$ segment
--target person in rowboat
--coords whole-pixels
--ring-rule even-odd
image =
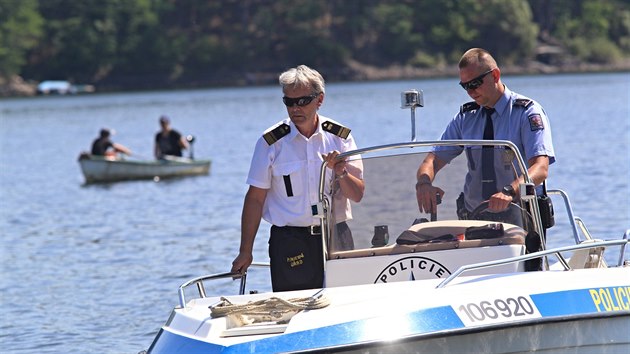
[[[464,53],[459,62],[460,85],[474,101],[464,104],[446,128],[441,137],[442,140],[465,139],[508,140],[515,144],[528,165],[528,174],[536,185],[540,186],[547,177],[549,165],[555,162],[555,157],[549,121],[544,109],[538,102],[509,90],[501,81],[501,72],[494,58],[485,49],[473,48]],[[488,200],[488,210],[501,212],[520,197],[519,184],[523,182],[522,177],[514,178],[512,167],[513,156],[501,159],[493,156],[506,153],[502,149],[471,147],[462,146],[458,149],[438,147],[420,164],[417,174],[416,195],[420,212],[433,213],[437,211],[437,194],[441,198],[445,192],[433,184],[436,173],[455,157],[465,150],[467,155],[469,168],[465,180],[464,190],[458,201],[458,214],[461,219],[466,219],[469,213],[484,201]],[[489,163],[483,163],[487,152],[491,153]]]
[[[351,232],[345,221],[351,218],[349,199],[355,202],[362,200],[364,188],[361,160],[345,161],[335,159],[339,154],[357,148],[349,129],[330,119],[317,113],[325,98],[324,80],[318,72],[304,65],[300,65],[281,74],[279,80],[284,95],[283,100],[289,116],[266,131],[256,144],[247,181],[250,186],[245,196],[242,214],[240,250],[232,265],[232,272],[244,273],[253,261],[252,249],[261,218],[272,224],[269,245],[270,268],[273,291],[283,291],[318,288],[323,286],[323,263],[322,234],[317,209],[319,198],[319,182],[321,165],[326,161],[326,191],[341,188],[332,202],[337,225],[335,231],[344,241],[341,249],[353,249]]]
[[[91,154],[97,156],[105,156],[111,158],[115,157],[116,153],[122,153],[131,156],[131,150],[124,146],[120,144],[112,142],[110,138],[112,133],[108,128],[104,128],[100,130],[99,137],[93,141],[91,150]]]
[[[164,115],[160,117],[159,122],[161,129],[155,136],[154,156],[158,159],[162,159],[165,155],[181,157],[182,155],[182,150],[188,149],[188,143],[182,135],[176,130],[171,128],[170,121],[168,117]]]

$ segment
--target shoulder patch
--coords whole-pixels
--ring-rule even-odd
[[[466,103],[460,107],[460,113],[463,113],[474,110],[478,109],[481,107],[475,102],[474,101]]]
[[[283,137],[290,133],[291,129],[289,125],[285,123],[282,123],[282,124],[272,130],[268,132],[263,135],[264,140],[269,144],[267,145],[271,145],[273,144]]]
[[[531,99],[524,99],[520,98],[522,99],[515,99],[513,105],[516,106],[521,106],[526,108],[530,106],[533,102]]]
[[[351,131],[352,130],[341,125],[334,123],[330,121],[326,121],[321,124],[321,126],[323,130],[333,134],[344,139],[346,139],[349,135]]]
[[[544,125],[542,117],[538,114],[533,114],[529,116],[528,117],[531,131],[543,130],[544,129]]]

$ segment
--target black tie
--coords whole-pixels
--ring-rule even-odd
[[[494,146],[484,146],[482,150],[482,196],[484,200],[488,200],[493,194],[497,192],[496,185],[496,176],[494,168]],[[483,138],[485,140],[494,140],[494,134],[493,125],[491,117],[492,113],[496,111],[494,108],[485,108],[484,106],[483,110],[486,117],[486,123]]]

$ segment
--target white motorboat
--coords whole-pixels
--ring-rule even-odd
[[[78,160],[86,183],[104,183],[130,180],[153,179],[161,179],[188,176],[209,175],[211,161],[207,160],[198,160],[182,157],[167,156],[166,158],[157,160],[137,160],[125,159],[118,157],[98,156],[82,153]]]
[[[325,177],[320,178],[320,213],[324,246],[325,287],[320,289],[273,293],[253,291],[247,288],[247,275],[225,273],[202,276],[183,283],[179,289],[179,301],[149,348],[147,353],[229,353],[324,352],[375,353],[466,352],[505,353],[537,351],[554,352],[630,352],[630,268],[624,256],[630,230],[597,238],[590,233],[582,220],[574,215],[568,195],[559,188],[546,191],[556,203],[556,216],[551,208],[542,208],[517,148],[509,141],[420,141],[372,147],[349,152],[340,156],[362,163],[366,188],[362,202],[352,204],[352,219],[347,222],[353,233],[354,248],[349,250],[336,249],[336,204],[324,195]],[[415,192],[416,170],[428,152],[436,146],[480,146],[489,144],[498,145],[500,153],[510,157],[513,170],[524,177],[520,199],[504,212],[491,213],[483,203],[463,221],[458,217],[456,200],[462,189],[467,168],[466,154],[462,154],[441,170],[433,183],[446,191],[437,212],[429,216],[419,215]],[[231,293],[216,294],[218,287],[212,286],[222,279],[228,281],[240,277],[240,287]]]

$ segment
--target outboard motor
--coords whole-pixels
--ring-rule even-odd
[[[189,157],[192,161],[194,158],[193,148],[193,144],[195,140],[195,137],[192,135],[188,135],[187,134],[186,139],[189,144],[190,151],[189,156]]]

